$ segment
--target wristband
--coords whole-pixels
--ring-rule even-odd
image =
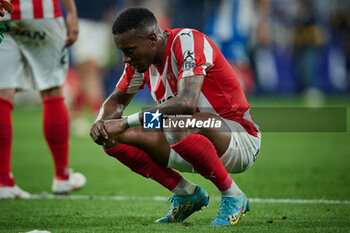
[[[130,128],[131,127],[141,126],[141,123],[139,119],[139,113],[134,113],[136,114],[133,114],[127,117],[127,122]]]

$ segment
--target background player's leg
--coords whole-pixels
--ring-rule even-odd
[[[62,94],[62,89],[58,87],[46,90],[40,92],[42,97],[43,103],[43,129],[45,138],[49,146],[54,161],[55,167],[55,176],[59,179],[68,179],[68,162],[69,156],[68,151],[69,129],[69,117],[67,108],[64,102],[64,98]]]
[[[69,156],[69,117],[67,107],[65,105],[61,87],[57,87],[46,90],[40,92],[43,102],[43,127],[44,135],[50,149],[53,159],[55,167],[55,176],[52,188],[53,192],[58,194],[62,193],[66,193],[72,190],[80,188],[85,185],[86,179],[81,173],[74,173],[68,168]]]
[[[14,21],[5,21],[4,23],[9,30],[3,34],[5,37],[0,47],[0,68],[1,72],[0,77],[0,122],[1,126],[0,133],[0,170],[4,171],[0,183],[0,198],[4,198],[8,199],[13,198],[28,198],[30,195],[22,190],[16,185],[11,173],[11,160],[12,138],[12,121],[11,117],[16,89],[17,88],[26,89],[26,84],[25,80],[26,76],[26,60],[23,56],[21,49],[26,46],[21,46],[21,41],[19,38],[23,39],[28,37],[17,37],[13,34],[17,31],[18,21]],[[24,159],[25,155],[20,158],[20,159]],[[30,132],[28,132],[28,136],[30,136]]]
[[[1,89],[0,92],[0,199],[25,198],[29,198],[30,194],[24,191],[17,186],[11,172],[11,157],[12,135],[12,125],[11,114],[13,107],[13,103],[15,92],[14,87],[9,89]]]
[[[15,182],[11,174],[11,158],[12,136],[12,122],[11,115],[13,107],[13,103],[15,92],[15,88],[5,89],[0,90],[0,186],[14,186]]]
[[[103,77],[102,72],[99,66],[92,60],[88,60],[80,64],[78,68],[81,81],[81,86],[84,99],[95,118],[96,117],[103,102],[104,95],[103,90]]]

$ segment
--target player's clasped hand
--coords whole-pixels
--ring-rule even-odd
[[[104,144],[107,139],[108,141],[108,135],[104,125],[105,120],[97,120],[93,125],[90,131],[90,136],[96,144],[102,145]]]
[[[106,120],[104,124],[105,128],[107,131],[108,135],[113,136],[120,134],[126,131],[128,127],[127,120],[127,118],[122,118],[120,119]]]
[[[120,118],[122,119],[104,120],[99,120],[94,123],[90,131],[90,135],[94,142],[100,145],[103,145],[109,140],[115,136],[124,132],[127,130],[128,126],[126,118]]]

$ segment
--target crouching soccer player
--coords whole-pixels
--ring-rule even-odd
[[[213,183],[221,193],[221,205],[218,215],[211,225],[236,225],[244,213],[249,210],[249,204],[246,196],[238,187],[228,173],[237,173],[246,170],[255,162],[260,146],[260,133],[258,127],[251,118],[249,105],[233,70],[214,43],[207,37],[198,31],[186,28],[161,31],[154,16],[149,10],[142,8],[129,8],[121,13],[114,22],[113,29],[115,44],[123,53],[123,59],[126,64],[124,72],[114,91],[105,101],[89,134],[97,144],[103,145],[106,153],[114,157],[127,166],[133,171],[147,178],[151,178],[175,194],[171,198],[172,204],[166,216],[157,220],[157,223],[183,221],[193,213],[208,205],[208,193],[201,187],[190,182],[173,169],[186,172],[195,171]],[[138,90],[146,84],[158,105],[151,110],[155,118],[161,114],[175,117],[166,119],[164,126],[181,119],[175,115],[190,115],[190,121],[216,121],[218,128],[204,128],[197,124],[192,127],[163,127],[163,129],[147,130],[140,127],[144,117],[142,112],[126,117],[122,117],[123,112]]]

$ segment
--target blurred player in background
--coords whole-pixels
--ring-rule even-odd
[[[6,14],[3,19],[7,30],[4,34],[4,39],[0,47],[0,68],[1,72],[0,81],[0,198],[10,199],[15,198],[27,198],[31,195],[17,186],[11,172],[10,159],[11,161],[12,129],[11,114],[13,107],[14,97],[17,90],[24,90],[31,86],[40,92],[43,104],[43,131],[52,155],[55,167],[55,174],[52,187],[53,192],[59,194],[65,193],[82,187],[86,181],[84,176],[79,173],[74,173],[68,168],[69,126],[69,118],[61,87],[66,75],[68,64],[67,47],[73,44],[77,38],[78,28],[76,8],[73,0],[60,0],[67,13],[65,23],[62,15],[59,0],[40,0],[36,1],[26,0],[19,1],[11,0],[14,10],[11,15]]]
[[[110,34],[109,21],[111,24],[113,19],[112,15],[116,10],[116,5],[115,0],[101,0],[98,5],[95,0],[75,0],[76,6],[78,11],[79,25],[79,33],[77,42],[72,47],[72,53],[73,63],[76,65],[79,77],[79,83],[78,92],[74,94],[72,106],[72,131],[78,135],[88,135],[90,125],[82,115],[82,111],[85,106],[88,108],[95,118],[96,117],[104,99],[103,74],[102,68],[107,64],[109,57],[109,52],[112,46],[112,38]]]
[[[186,28],[163,31],[158,25],[153,13],[144,8],[129,8],[121,13],[115,21],[113,27],[115,44],[123,53],[123,59],[126,64],[124,72],[114,91],[105,101],[89,134],[97,144],[103,145],[106,153],[117,159],[133,171],[147,178],[152,178],[174,194],[171,198],[172,205],[166,216],[156,221],[157,223],[182,222],[193,213],[208,205],[209,197],[207,192],[201,187],[190,182],[173,169],[186,172],[196,171],[215,185],[221,193],[221,204],[219,213],[211,225],[235,225],[249,208],[247,197],[238,187],[227,172],[236,173],[245,171],[255,162],[260,146],[261,137],[258,126],[254,123],[250,114],[250,108],[237,77],[232,68],[216,46],[208,37],[198,31]],[[201,121],[211,120],[219,123],[217,128],[213,127],[205,128],[199,126],[187,127],[170,127],[161,129],[147,130],[140,127],[147,112],[141,112],[122,118],[123,112],[135,95],[146,84],[158,106],[151,109],[151,122],[164,114],[166,125],[171,121],[181,120],[180,117],[167,118],[166,116],[179,114],[188,115],[190,120]]]

